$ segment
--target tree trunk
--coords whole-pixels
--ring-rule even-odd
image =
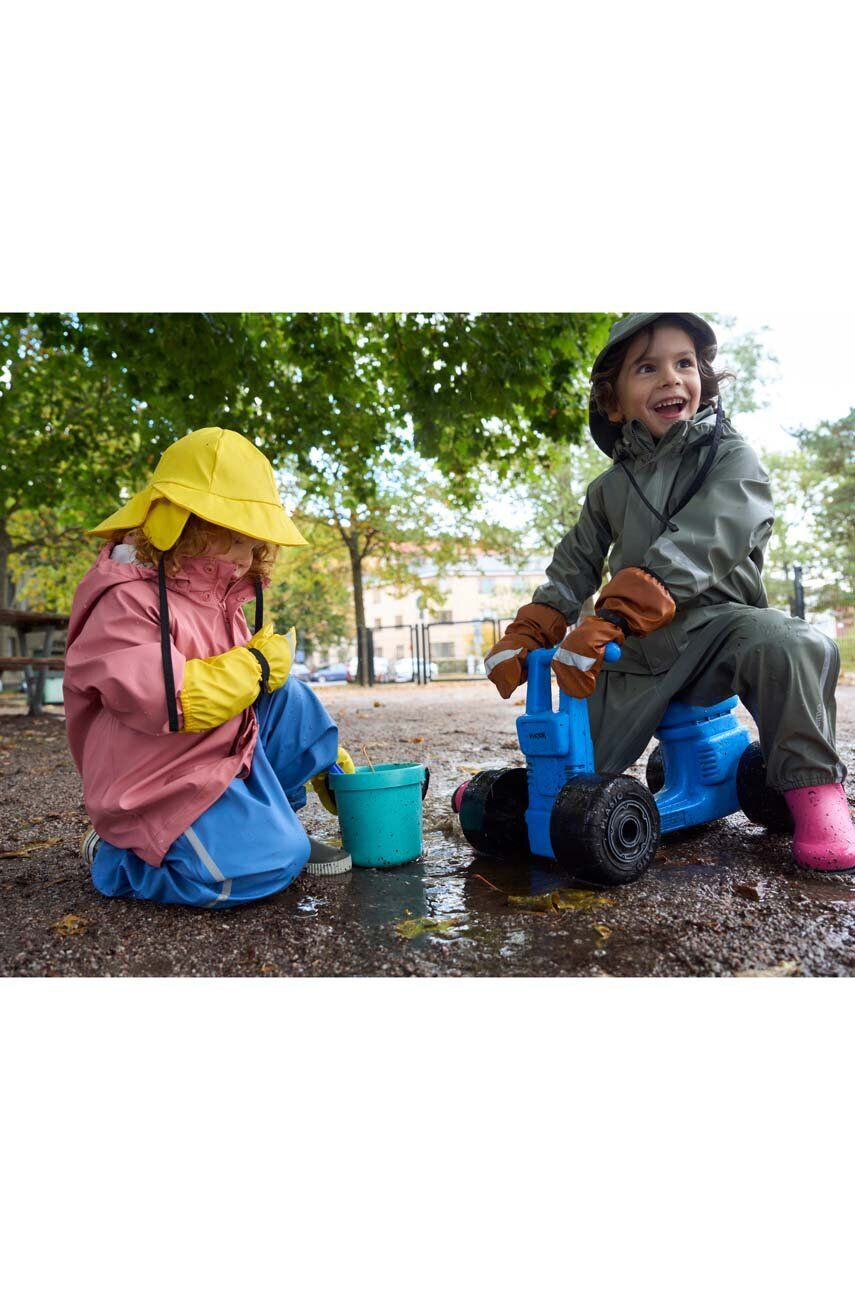
[[[346,538],[351,567],[357,642],[358,672],[358,680],[360,685],[367,685],[370,665],[365,620],[364,595],[362,569],[362,556],[359,550],[359,534],[351,531]]]
[[[7,530],[5,518],[0,518],[0,609],[6,609],[11,608],[12,597],[8,569],[8,560],[11,549],[11,539]],[[12,653],[7,637],[11,634],[6,627],[0,627],[0,655]]]

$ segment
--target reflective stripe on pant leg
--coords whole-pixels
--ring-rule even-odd
[[[824,657],[819,685],[820,697],[816,717],[819,726],[824,736],[829,740],[830,736],[829,726],[825,702],[825,689],[829,674],[833,657],[830,640],[823,635]]]
[[[214,879],[222,884],[221,892],[206,907],[210,907],[228,899],[231,893],[232,879],[226,879],[191,826],[186,830],[184,835],[187,839],[196,855]]]

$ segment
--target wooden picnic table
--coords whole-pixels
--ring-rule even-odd
[[[31,715],[40,715],[44,701],[44,683],[47,669],[64,670],[64,655],[52,656],[55,632],[67,630],[69,615],[12,609],[0,611],[0,626],[12,628],[17,642],[16,654],[0,657],[0,671],[22,671],[26,680],[28,697],[28,710]],[[37,631],[42,634],[41,649],[32,649],[28,638]]]

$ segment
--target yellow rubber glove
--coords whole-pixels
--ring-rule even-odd
[[[271,623],[267,623],[248,641],[248,647],[257,648],[265,657],[271,669],[267,687],[271,692],[281,687],[285,682],[290,672],[296,650],[296,634],[294,626],[284,634],[276,634]]]
[[[338,815],[338,810],[333,794],[328,790],[329,772],[326,771],[312,778],[310,785],[318,795],[322,804],[328,812],[334,815]],[[343,748],[339,748],[337,756],[336,763],[344,773],[351,774],[355,772],[355,765],[349,753]]]
[[[219,655],[204,659],[188,659],[185,664],[183,687],[180,694],[184,720],[182,730],[189,733],[207,730],[223,724],[250,706],[260,694],[263,666],[247,647],[252,646],[264,655],[270,667],[269,689],[274,690],[284,684],[290,670],[294,649],[294,628],[285,637],[275,633],[269,623],[253,636],[247,646],[239,646]]]

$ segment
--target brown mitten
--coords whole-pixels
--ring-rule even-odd
[[[576,698],[587,698],[593,693],[598,675],[603,665],[605,647],[610,642],[624,643],[625,635],[617,625],[594,614],[584,619],[568,633],[553,657],[552,668],[557,678],[559,687],[565,693]]]
[[[677,607],[664,585],[652,575],[640,568],[630,567],[618,572],[603,589],[597,601],[595,614],[579,623],[566,637],[553,659],[552,666],[561,690],[575,698],[584,698],[592,694],[603,663],[605,647],[611,640],[622,646],[627,635],[644,636],[671,621]]]
[[[606,617],[612,614],[620,616],[626,625],[623,629],[625,634],[643,637],[671,621],[676,611],[676,606],[666,587],[657,578],[640,568],[628,567],[619,571],[604,587],[596,603],[596,612]]]
[[[566,631],[566,620],[560,612],[544,604],[530,603],[520,608],[515,619],[507,628],[503,636],[485,657],[485,668],[487,676],[499,691],[502,698],[508,698],[523,680],[523,665],[528,652],[533,649],[553,647]]]

